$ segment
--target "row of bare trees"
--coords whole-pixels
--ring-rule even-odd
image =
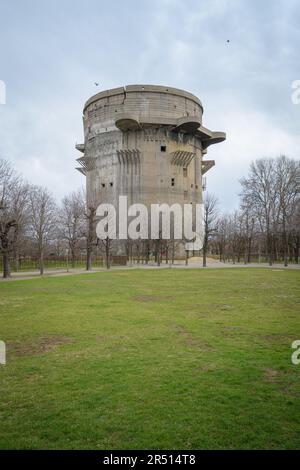
[[[242,261],[248,263],[254,260],[267,261],[271,265],[276,261],[282,261],[286,267],[289,262],[299,262],[300,233],[299,168],[299,162],[283,156],[273,159],[262,158],[251,163],[247,177],[241,178],[240,205],[239,209],[230,214],[223,214],[214,218],[214,224],[210,223],[209,246],[211,252],[219,255],[220,260],[225,261],[230,260],[234,263]],[[213,201],[213,212],[216,216],[216,201]],[[205,206],[212,200],[209,196]]]
[[[223,261],[241,262],[248,263],[254,260],[267,260],[271,264],[280,259],[287,265],[289,261],[298,263],[300,242],[299,162],[282,156],[275,159],[260,159],[253,162],[250,166],[247,177],[241,179],[240,205],[239,209],[230,214],[220,214],[217,200],[213,194],[206,194],[204,202],[204,211],[203,266],[206,266],[207,253],[217,255]],[[60,256],[66,254],[73,268],[80,252],[86,258],[86,269],[91,270],[94,250],[99,250],[105,258],[106,268],[110,267],[114,242],[108,236],[106,240],[98,240],[96,236],[96,200],[91,200],[86,203],[84,190],[78,190],[65,197],[59,205],[46,188],[30,185],[18,174],[7,161],[0,159],[0,252],[2,256],[4,277],[10,277],[10,259],[18,267],[20,257],[25,255],[34,256],[38,259],[40,274],[44,273],[44,259],[47,254],[54,251]],[[172,240],[159,240],[137,240],[124,242],[128,261],[149,263],[150,259],[159,265],[163,262],[174,263],[175,257],[184,241]],[[190,254],[186,252],[186,264]]]
[[[2,255],[3,267],[3,277],[10,277],[10,261],[12,257],[17,267],[21,255],[28,254],[36,256],[39,262],[39,270],[42,275],[44,271],[44,260],[45,252],[51,250],[57,250],[57,246],[60,245],[60,250],[69,250],[71,263],[73,264],[80,245],[86,245],[86,218],[85,197],[83,191],[78,191],[63,199],[59,207],[54,198],[45,187],[30,185],[19,176],[7,161],[0,159],[0,251]]]
[[[3,277],[10,277],[11,273],[10,263],[12,259],[16,268],[20,265],[20,259],[26,255],[37,259],[40,273],[44,274],[45,255],[55,252],[58,257],[68,257],[71,267],[75,267],[75,262],[81,252],[86,260],[86,270],[92,269],[93,254],[97,251],[103,256],[106,267],[110,269],[112,253],[115,247],[114,241],[108,237],[102,240],[97,239],[96,232],[96,214],[97,202],[95,197],[90,197],[87,203],[84,190],[78,190],[63,198],[59,206],[49,191],[43,187],[30,185],[19,176],[6,160],[0,160],[0,252],[2,256]],[[178,242],[174,240],[129,240],[123,244],[129,262],[148,262],[153,259],[159,266],[163,260],[174,262]]]

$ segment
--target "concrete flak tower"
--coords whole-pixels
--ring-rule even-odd
[[[77,144],[75,148],[84,154],[77,160],[80,165],[77,169],[86,176],[87,199],[114,204],[117,208],[119,195],[128,196],[128,204],[142,203],[148,206],[153,203],[182,204],[202,202],[202,193],[205,185],[203,175],[214,165],[214,161],[203,158],[209,146],[224,141],[226,137],[225,133],[211,131],[202,125],[203,106],[200,100],[191,93],[171,87],[148,85],[132,85],[101,92],[90,98],[86,103],[83,110],[84,144]]]

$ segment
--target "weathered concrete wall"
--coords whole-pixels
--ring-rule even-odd
[[[85,106],[83,119],[85,142],[77,147],[84,155],[78,159],[81,166],[79,170],[86,175],[87,194],[89,199],[95,199],[97,203],[108,202],[117,205],[119,195],[128,195],[128,204],[141,203],[148,205],[152,203],[178,203],[182,204],[202,202],[202,176],[215,162],[202,160],[208,145],[224,141],[225,133],[210,131],[202,126],[203,107],[199,99],[190,93],[178,89],[148,85],[132,85],[127,87],[109,90],[99,93],[88,100]]]

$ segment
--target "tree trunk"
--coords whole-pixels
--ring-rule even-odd
[[[19,248],[20,247],[16,246],[14,256],[15,270],[18,271],[19,271],[20,265],[20,259]]]
[[[3,278],[10,278],[11,276],[10,265],[9,260],[9,256],[8,252],[3,252]]]
[[[174,265],[175,255],[175,241],[173,238],[172,243],[172,265]]]
[[[244,264],[247,264],[247,260],[248,254],[247,250],[245,250],[244,255]]]
[[[44,262],[43,249],[40,249],[39,256],[39,265],[40,275],[43,275],[44,273]]]
[[[70,247],[71,251],[71,264],[72,268],[75,268],[75,251],[74,246],[72,246]]]
[[[248,242],[248,249],[247,262],[250,263],[251,261],[251,255],[252,241],[252,237],[253,236],[249,237]]]
[[[107,251],[106,254],[106,268],[109,269],[110,269],[110,260],[109,251]]]
[[[168,264],[169,260],[169,251],[168,242],[166,242],[166,252],[165,259],[165,263]]]
[[[222,260],[222,256],[223,250],[221,242],[219,245],[219,259],[220,263]]]
[[[236,262],[236,257],[235,250],[235,246],[233,246],[232,251],[232,262],[235,266]],[[240,252],[238,252],[238,263],[240,260]]]
[[[160,254],[161,249],[161,245],[160,240],[161,239],[156,240],[156,260],[157,266],[160,266],[161,261],[160,257],[161,253]]]
[[[295,263],[298,264],[299,262],[299,255],[300,241],[300,237],[298,234],[296,238],[295,253]]]
[[[86,269],[87,271],[91,271],[92,269],[92,251],[90,246],[88,242],[87,246],[87,250],[86,265]]]
[[[284,249],[284,266],[287,267],[288,265],[288,238],[286,230],[284,225],[283,241]]]
[[[268,232],[267,234],[267,243],[268,261],[270,266],[272,266],[273,262],[272,247],[272,238],[270,234]]]
[[[93,247],[95,238],[94,231],[95,218],[96,210],[94,207],[90,207],[89,210],[89,214],[87,218],[88,223],[87,244],[87,253],[86,266],[86,270],[88,271],[92,270],[92,261]]]
[[[130,248],[129,246],[130,254],[130,264],[133,265],[133,245],[131,240],[130,242]]]
[[[105,241],[105,250],[106,264],[106,268],[109,269],[110,269],[110,240],[108,237]]]
[[[206,261],[207,253],[207,240],[205,235],[203,246],[203,267],[206,267],[207,265]]]

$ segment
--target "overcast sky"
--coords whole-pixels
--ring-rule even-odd
[[[300,146],[300,106],[291,102],[291,83],[300,77],[300,0],[143,0],[110,1],[92,0],[0,0],[0,80],[5,81],[7,89],[6,105],[0,105],[0,157],[7,159],[31,182],[45,185],[59,198],[84,184],[84,177],[74,169],[79,155],[73,145],[83,142],[82,121],[83,103],[92,95],[102,90],[130,84],[154,84],[172,86],[190,91],[200,98],[204,106],[203,125],[211,129],[227,132],[227,141],[209,148],[207,158],[216,160],[216,166],[207,173],[208,190],[217,195],[224,210],[231,210],[238,205],[239,178],[247,173],[250,161],[263,156],[275,157],[283,153],[299,160]]]

